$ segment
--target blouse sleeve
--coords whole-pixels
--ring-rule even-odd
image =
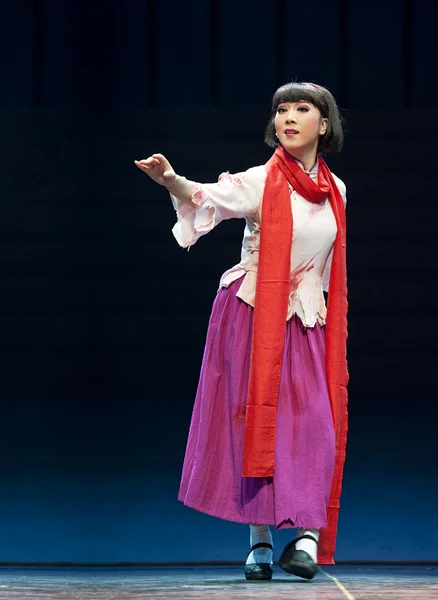
[[[327,259],[327,261],[323,272],[322,279],[322,287],[324,292],[328,293],[329,289],[329,284],[333,255],[334,249],[333,247]],[[340,179],[338,177],[334,176],[336,182],[344,202],[344,206],[346,207],[347,200],[346,193],[346,186],[344,182]]]
[[[195,207],[180,201],[171,194],[172,202],[177,214],[177,222],[173,228],[172,232],[179,245],[184,248],[194,245],[199,238],[209,232],[222,221],[233,218],[242,218],[254,216],[259,209],[263,193],[265,177],[265,168],[261,166],[252,168],[244,172],[232,175],[228,172],[221,174],[217,183],[209,184],[202,184],[190,181],[192,192],[191,200]]]

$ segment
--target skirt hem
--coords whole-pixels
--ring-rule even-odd
[[[254,525],[265,525],[274,526],[277,531],[287,529],[296,529],[300,528],[313,529],[320,529],[326,527],[326,521],[322,522],[318,522],[306,523],[304,526],[302,519],[298,518],[294,519],[283,519],[278,525],[270,520],[264,520],[252,519],[250,520],[243,517],[227,516],[223,514],[219,514],[215,511],[206,509],[205,508],[183,500],[179,498],[177,499],[187,507],[207,515],[224,520],[241,524]]]

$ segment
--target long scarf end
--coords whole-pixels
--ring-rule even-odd
[[[243,469],[242,472],[241,476],[244,478],[272,478],[274,475],[274,469],[263,470],[261,469]]]

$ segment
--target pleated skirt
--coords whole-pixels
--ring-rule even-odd
[[[249,372],[254,309],[235,296],[242,280],[237,280],[227,288],[222,288],[215,298],[209,324],[198,387],[191,421],[178,498],[187,506],[212,516],[240,523],[274,525],[277,529],[297,527],[316,528],[326,527],[326,512],[333,478],[335,454],[335,438],[327,384],[325,360],[325,326],[317,324],[311,328],[306,328],[295,314],[287,323],[278,403],[274,477],[265,478],[245,478],[241,476],[243,439]]]

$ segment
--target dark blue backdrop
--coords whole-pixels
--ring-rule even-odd
[[[127,562],[244,560],[248,543],[248,528],[202,515],[182,506],[175,500],[210,308],[221,272],[239,260],[243,222],[226,222],[186,253],[178,247],[170,232],[175,216],[167,195],[133,166],[133,160],[157,151],[167,154],[178,172],[201,181],[214,181],[220,172],[242,170],[265,161],[271,152],[262,144],[270,97],[278,85],[293,78],[313,80],[331,88],[345,111],[349,129],[344,153],[328,159],[331,167],[347,184],[350,311],[350,430],[337,555],[338,560],[437,560],[437,472],[435,375],[438,351],[435,321],[437,305],[435,150],[437,81],[433,77],[437,40],[426,0],[277,2],[193,0],[189,3],[149,1],[20,0],[0,3],[1,107],[0,331],[2,422],[0,441],[0,562]],[[290,536],[283,532],[276,536],[280,547]]]

